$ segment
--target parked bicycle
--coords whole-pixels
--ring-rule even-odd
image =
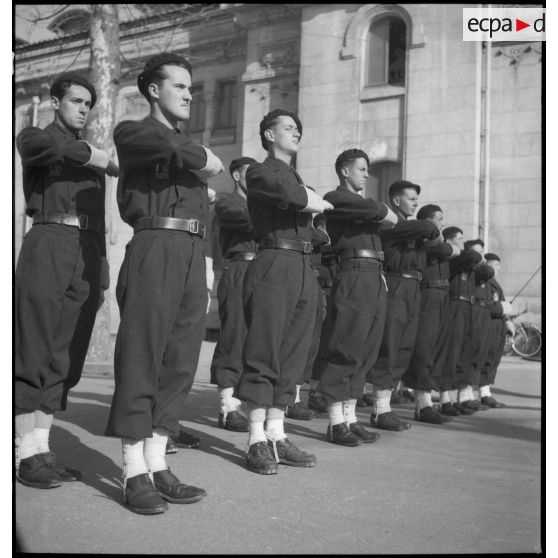
[[[528,322],[522,322],[516,319],[527,311],[524,311],[519,314],[510,316],[515,326],[515,335],[506,335],[506,344],[504,352],[508,354],[512,351],[519,356],[524,357],[532,357],[536,355],[541,351],[542,345],[542,334],[540,330],[535,324]]]

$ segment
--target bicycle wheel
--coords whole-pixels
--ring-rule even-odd
[[[519,327],[512,341],[512,347],[516,354],[523,357],[531,357],[538,353],[542,346],[542,337],[539,331],[534,326],[524,325]]]

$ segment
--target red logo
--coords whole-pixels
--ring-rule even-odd
[[[516,32],[524,29],[531,26],[531,25],[521,20],[516,18],[515,22]]]

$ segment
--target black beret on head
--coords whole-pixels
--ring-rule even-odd
[[[401,191],[408,188],[412,188],[420,195],[421,188],[420,186],[409,181],[404,180],[400,180],[395,182],[390,185],[389,190],[389,195],[390,197],[395,195]]]
[[[236,170],[245,165],[249,165],[257,162],[256,160],[250,157],[241,157],[236,159],[235,159],[230,163],[229,167],[229,171],[232,175],[232,172]]]
[[[90,92],[91,96],[91,109],[96,104],[97,95],[94,86],[85,78],[78,74],[73,72],[66,72],[56,77],[50,88],[50,96],[56,96],[55,92],[60,83],[65,82],[70,82],[84,87]]]
[[[264,135],[265,131],[271,127],[276,118],[280,116],[289,116],[294,120],[296,124],[301,137],[302,137],[303,126],[300,120],[296,114],[292,112],[282,109],[276,109],[265,115],[260,124],[260,136],[263,145],[265,139]]]
[[[500,257],[497,254],[493,253],[486,253],[484,256],[486,261],[500,261]]]
[[[481,245],[484,249],[484,242],[480,239],[476,239],[472,240],[469,240],[464,243],[464,248],[467,249],[475,245]]]
[[[183,57],[175,53],[164,52],[151,57],[146,63],[142,72],[138,75],[137,82],[139,91],[144,95],[147,95],[147,88],[149,84],[149,78],[153,71],[163,65],[168,64],[180,64],[185,66],[192,76],[192,68],[190,63]]]

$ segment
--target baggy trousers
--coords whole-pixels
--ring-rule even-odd
[[[414,349],[417,330],[421,296],[419,280],[390,276],[386,278],[388,288],[386,318],[378,359],[368,374],[366,381],[375,385],[382,389],[395,389],[401,377],[408,367]]]
[[[240,399],[261,407],[293,405],[296,392],[296,385],[302,377],[311,341],[316,311],[318,285],[307,255],[291,250],[265,249],[259,251],[255,259],[250,262],[244,281],[243,290],[244,308],[247,331],[243,354],[243,370],[237,390],[237,395]]]
[[[220,326],[220,333],[211,364],[211,383],[223,388],[237,387],[242,371],[242,354],[246,333],[246,328],[243,309],[243,282],[246,271],[250,262],[241,260],[237,261],[231,261],[225,269],[218,286],[217,295],[219,308]]]
[[[327,310],[327,296],[318,284],[318,303],[316,307],[316,310],[314,326],[310,347],[304,371],[303,372],[303,379],[298,383],[300,384],[309,382],[313,376],[313,367],[319,352],[322,328],[325,318]]]
[[[49,414],[66,409],[68,392],[80,379],[98,307],[100,288],[100,246],[96,233],[69,226],[54,224],[34,225],[24,239],[16,268],[15,287],[15,401],[16,415],[41,410]]]
[[[497,370],[499,365],[504,351],[506,338],[506,333],[504,321],[499,318],[490,320],[489,336],[489,345],[486,360],[481,371],[479,386],[494,385]]]
[[[181,231],[159,230],[144,230],[135,234],[126,248],[126,254],[119,274],[116,294],[121,316],[115,347],[115,390],[105,435],[138,440],[151,437],[154,429],[159,428],[171,433],[178,432],[179,400],[189,392],[195,376],[204,329],[207,296],[203,242],[200,238]]]
[[[461,353],[457,361],[455,371],[457,388],[460,389],[469,385],[474,386],[478,386],[480,381],[480,375],[481,369],[485,362],[489,346],[489,340],[488,335],[491,319],[489,310],[474,303],[471,307],[470,333],[467,337],[467,342],[464,343]]]
[[[342,261],[338,268],[338,273],[333,283],[328,310],[324,326],[324,336],[325,357],[321,364],[319,390],[329,404],[350,399],[356,399],[362,396],[367,373],[377,358],[383,331],[386,314],[386,290],[380,263],[353,259]]]
[[[447,344],[450,330],[450,310],[449,291],[438,288],[427,288],[422,290],[418,326],[414,350],[407,370],[403,376],[404,385],[410,388],[427,391],[438,388],[438,378],[434,377],[435,371],[434,363],[442,355]]]

